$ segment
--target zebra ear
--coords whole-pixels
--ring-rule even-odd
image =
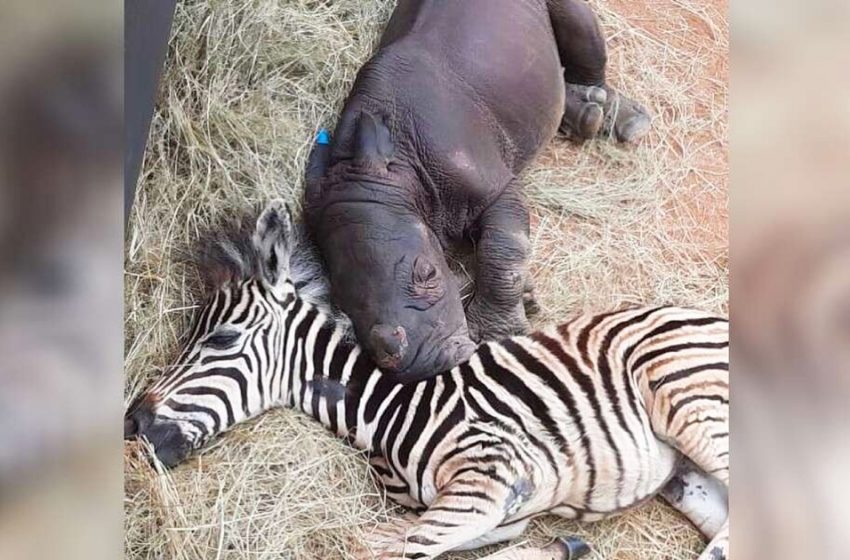
[[[259,271],[265,281],[273,287],[289,280],[289,263],[292,241],[292,223],[291,214],[286,204],[281,199],[274,199],[257,219],[256,229],[253,240],[259,261]]]

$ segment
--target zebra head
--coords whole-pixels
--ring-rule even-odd
[[[252,233],[217,243],[214,251],[206,256],[206,273],[212,291],[196,317],[195,324],[179,358],[152,387],[135,399],[125,415],[124,426],[125,438],[144,437],[151,443],[159,460],[169,467],[181,462],[190,452],[200,447],[212,437],[238,422],[269,408],[279,396],[275,384],[279,385],[284,352],[283,346],[286,318],[295,298],[295,288],[290,276],[290,254],[293,241],[293,229],[289,210],[282,201],[274,201],[261,214]]]

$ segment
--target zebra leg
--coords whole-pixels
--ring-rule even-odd
[[[665,485],[660,494],[665,500],[682,513],[711,541],[698,560],[726,560],[728,556],[729,523],[728,504],[728,488],[717,479],[707,475],[688,459],[683,459],[670,481]]]
[[[728,496],[729,465],[728,456],[728,431],[719,431],[711,426],[716,422],[712,421],[707,423],[700,423],[690,426],[696,426],[695,432],[685,436],[681,427],[673,433],[680,436],[672,441],[698,468],[687,471],[687,466],[681,467],[662,491],[662,496],[669,495],[673,498],[679,497],[677,482],[682,484],[682,496],[672,504],[687,516],[711,540],[698,560],[727,560],[729,535]],[[703,413],[714,417],[725,417],[728,427],[728,405],[718,405],[711,410]],[[728,403],[728,388],[725,396]]]
[[[720,531],[711,540],[706,548],[698,558],[698,560],[727,560],[729,557],[729,523],[727,519]]]
[[[508,510],[516,500],[516,490],[495,482],[490,478],[481,477],[473,480],[466,478],[453,481],[443,487],[424,513],[416,519],[379,525],[367,539],[368,555],[364,551],[356,558],[375,558],[381,560],[400,560],[410,558],[433,558],[481,538],[497,528],[504,521]]]
[[[653,430],[659,438],[673,446],[699,469],[689,468],[687,461],[661,493],[671,495],[685,513],[712,539],[700,560],[725,560],[728,556],[728,504],[724,515],[719,502],[727,502],[721,495],[728,492],[729,476],[729,401],[728,324],[712,321],[698,330],[696,321],[683,321],[685,337],[677,337],[676,331],[664,338],[663,345],[648,339],[642,351],[636,352],[635,359],[644,351],[667,356],[664,360],[648,361],[646,367],[636,372],[638,384],[647,406]],[[678,496],[676,483],[687,484],[693,495]],[[687,349],[676,344],[687,340]],[[706,490],[710,482],[712,490]]]
[[[481,560],[576,560],[584,556],[590,552],[590,547],[582,540],[578,538],[573,537],[565,539],[559,538],[552,543],[544,547],[531,547],[509,548],[485,557]]]
[[[384,488],[387,496],[400,505],[416,510],[422,510],[422,504],[411,496],[409,492],[409,486],[405,480],[398,475],[384,457],[375,455],[369,458],[370,465],[378,476],[381,484]]]
[[[662,337],[646,339],[631,357],[638,366],[632,373],[647,409],[652,429],[659,438],[679,451],[705,473],[716,478],[728,489],[729,475],[729,377],[728,322],[697,316],[683,316],[675,322],[667,323]]]
[[[718,480],[708,476],[689,460],[683,458],[674,475],[661,491],[661,496],[672,506],[684,514],[707,538],[712,539],[720,532],[728,517],[728,491]]]
[[[545,547],[510,547],[485,557],[482,560],[575,560],[584,556],[590,552],[590,547],[586,542],[576,536],[566,538],[559,538]],[[483,536],[454,549],[454,551],[461,551],[472,550],[511,540],[520,536],[529,524],[531,517],[504,524]]]
[[[520,536],[528,526],[530,519],[525,519],[519,522],[502,525],[490,532],[478,538],[463,544],[452,550],[461,551],[474,550],[483,547],[511,540]]]

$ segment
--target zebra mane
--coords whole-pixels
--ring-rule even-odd
[[[252,240],[259,211],[246,213],[241,217],[213,227],[206,235],[202,235],[196,246],[189,254],[188,259],[198,272],[207,291],[213,291],[229,283],[242,281],[259,275],[259,256]],[[298,292],[300,298],[324,312],[343,328],[345,335],[353,340],[353,326],[349,317],[331,303],[330,286],[327,272],[317,248],[308,233],[303,219],[299,218],[294,223],[293,240],[290,261],[290,277]]]

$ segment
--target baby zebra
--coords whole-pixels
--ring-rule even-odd
[[[518,537],[533,517],[546,513],[584,520],[602,519],[662,493],[712,540],[701,558],[719,560],[728,556],[727,490],[729,477],[728,321],[702,312],[668,307],[632,309],[599,315],[586,315],[531,335],[482,344],[467,363],[417,383],[401,384],[378,369],[326,312],[303,299],[289,275],[294,232],[287,208],[276,200],[260,215],[251,238],[222,245],[217,288],[200,312],[187,345],[177,364],[131,405],[125,418],[125,436],[146,436],[161,461],[170,467],[223,431],[276,405],[302,410],[357,447],[368,451],[389,495],[418,514],[376,529],[358,558],[433,558],[449,550],[470,549]],[[547,547],[502,551],[492,559],[552,560],[573,558],[587,550],[580,541],[562,539]]]

